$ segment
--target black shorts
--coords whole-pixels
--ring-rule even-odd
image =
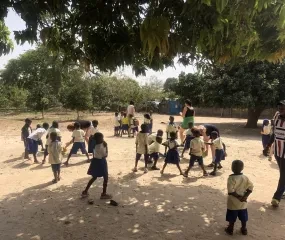
[[[61,164],[51,164],[52,171],[55,172],[61,171],[60,170],[60,168]]]
[[[197,161],[200,166],[204,165],[203,164],[203,157],[201,156],[196,156],[192,154],[190,156],[189,166],[192,167],[193,167],[195,162]]]

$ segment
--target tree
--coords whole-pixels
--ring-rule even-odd
[[[100,71],[115,70],[119,66],[132,65],[136,74],[143,74],[148,67],[157,70],[173,64],[173,60],[178,54],[180,62],[187,64],[194,61],[209,60],[215,64],[239,59],[251,61],[257,59],[262,60],[266,59],[277,61],[284,57],[283,47],[285,39],[284,35],[285,5],[284,1],[260,0],[243,1],[239,0],[204,0],[198,1],[186,0],[126,0],[123,4],[118,0],[100,1],[89,0],[79,1],[62,0],[56,1],[38,1],[22,0],[20,4],[16,1],[5,1],[1,3],[0,20],[3,20],[7,16],[8,8],[13,8],[26,23],[26,29],[22,31],[15,31],[15,39],[20,43],[27,41],[33,42],[38,41],[38,36],[47,47],[54,51],[63,51],[66,59],[71,59],[75,62],[80,61],[85,65],[86,70],[90,70],[90,66],[96,66]]]
[[[167,78],[163,86],[164,91],[169,92],[170,90],[171,92],[173,87],[177,82],[177,78]]]
[[[11,39],[10,38],[10,33],[9,29],[5,25],[4,21],[0,19],[0,56],[6,54],[10,53],[11,50],[13,50],[13,43]]]

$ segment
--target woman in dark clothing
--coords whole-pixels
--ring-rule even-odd
[[[188,130],[189,122],[192,122],[194,127],[194,120],[195,112],[191,102],[188,98],[185,102],[185,107],[184,105],[183,112],[181,114],[182,118],[183,116],[183,121],[181,126],[180,129],[180,137],[181,143],[183,143],[185,138],[184,133],[184,132],[187,128]]]

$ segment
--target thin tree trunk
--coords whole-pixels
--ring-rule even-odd
[[[257,128],[257,123],[260,116],[264,109],[260,109],[260,108],[255,109],[249,108],[248,111],[248,115],[247,122],[245,127],[248,128]]]

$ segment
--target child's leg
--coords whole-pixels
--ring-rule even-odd
[[[167,163],[164,163],[163,167],[161,171],[161,174],[163,174],[165,169],[167,165]]]
[[[42,163],[43,165],[46,161],[46,158],[48,154],[48,146],[47,144],[44,152],[44,157]]]
[[[195,161],[196,161],[196,157],[193,155],[191,155],[190,158],[189,165],[187,169],[184,174],[185,177],[187,177],[189,172],[194,165]]]
[[[101,195],[100,199],[111,199],[112,197],[112,195],[108,194],[107,193],[108,176],[106,176],[104,177],[103,186],[103,191]]]
[[[137,167],[139,159],[140,161],[141,154],[137,153],[136,152],[135,164],[135,168],[134,166],[133,172],[137,172]]]
[[[235,222],[229,222],[229,224],[227,228],[225,230],[227,234],[232,235],[233,235],[234,226]]]
[[[59,180],[58,179],[57,171],[53,170],[54,180],[53,178],[53,183],[55,183]]]
[[[165,146],[165,152],[164,154],[166,157],[167,149],[169,147]]]
[[[215,162],[214,167],[213,171],[209,174],[215,176],[216,174],[217,169],[218,165],[218,163],[216,163]]]
[[[60,167],[61,167],[59,163],[58,166],[57,176],[58,182],[61,178],[60,177],[60,171],[61,173]]]
[[[144,154],[145,167],[144,171],[146,174],[147,170],[148,172],[147,167],[149,159],[149,155],[148,154]]]
[[[39,163],[39,161],[37,159],[37,153],[33,153],[34,163]]]
[[[92,177],[92,179],[90,179],[85,189],[82,193],[82,195],[88,195],[88,191],[91,186],[97,178],[98,177]]]
[[[202,163],[200,166],[203,172],[203,175],[206,176],[208,175],[207,171],[205,169],[204,165]]]
[[[71,159],[72,152],[70,150],[69,156],[68,154],[67,160],[62,164],[67,165],[69,164],[70,157]]]
[[[183,158],[184,157],[184,153],[186,150],[184,146],[181,156]]]
[[[183,176],[183,172],[182,171],[179,163],[176,164],[176,165],[179,170],[181,176],[182,174]]]

